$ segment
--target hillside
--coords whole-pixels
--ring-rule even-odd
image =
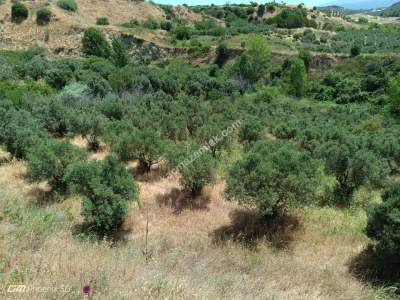
[[[379,15],[386,17],[400,17],[400,2],[398,2],[379,12]]]
[[[126,300],[136,299],[207,300],[400,300],[400,29],[395,19],[356,14],[350,16],[340,9],[322,9],[273,2],[214,5],[174,6],[124,0],[0,1],[0,299],[37,300],[49,299]]]
[[[147,2],[124,0],[77,0],[78,12],[73,12],[62,9],[56,4],[57,1],[46,1],[42,0],[28,1],[22,1],[29,9],[29,18],[20,24],[11,23],[11,1],[7,0],[4,5],[0,5],[0,18],[2,25],[0,29],[0,48],[9,50],[26,49],[35,46],[42,47],[49,50],[49,52],[64,55],[79,54],[79,49],[83,31],[89,27],[96,26],[96,20],[99,18],[108,18],[110,25],[100,27],[110,38],[124,35],[128,39],[137,39],[162,45],[163,32],[159,32],[148,30],[138,30],[134,32],[130,29],[120,26],[121,24],[128,23],[133,20],[143,22],[150,17],[154,17],[158,21],[165,19],[165,12],[158,6]],[[35,19],[35,12],[41,7],[46,7],[51,10],[52,16],[50,24],[46,26],[37,25]],[[178,16],[185,20],[198,20],[202,17],[189,12],[184,8],[177,7],[175,10]]]

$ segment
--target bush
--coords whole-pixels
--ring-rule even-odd
[[[112,57],[111,57],[114,64],[118,67],[122,67],[126,66],[129,62],[130,60],[128,52],[125,46],[121,40],[119,39],[114,39],[112,42],[112,47],[113,51],[112,53]]]
[[[239,138],[240,142],[247,144],[250,144],[257,141],[262,139],[264,136],[265,131],[264,127],[260,121],[258,119],[254,118],[249,118],[251,119],[246,119],[244,123],[241,126],[239,132]]]
[[[190,39],[192,34],[192,30],[190,27],[182,25],[179,25],[174,31],[176,38],[176,39],[181,40],[188,40]]]
[[[64,180],[65,171],[69,164],[85,159],[86,155],[84,151],[78,148],[67,141],[60,141],[53,139],[44,139],[41,143],[34,147],[28,157],[28,175],[31,180],[38,182],[46,179],[54,191],[66,192],[67,188],[67,184]]]
[[[361,53],[361,47],[358,45],[355,44],[351,47],[350,52],[351,56],[354,57],[359,56]]]
[[[104,34],[100,31],[94,28],[87,28],[89,29],[85,30],[84,35],[82,41],[82,49],[83,53],[89,56],[91,55],[108,58],[111,54],[111,50],[110,46],[107,41]]]
[[[169,32],[170,31],[172,30],[172,22],[171,22],[167,20],[163,20],[160,24],[161,29],[162,29]]]
[[[28,61],[25,65],[25,73],[26,75],[31,77],[36,80],[42,78],[45,74],[48,67],[47,61],[42,57],[40,56],[35,56],[35,57]]]
[[[38,25],[44,25],[48,24],[51,20],[51,18],[52,14],[50,10],[46,8],[40,8],[36,13],[36,21]]]
[[[183,188],[188,191],[191,192],[192,196],[198,196],[201,192],[204,186],[211,184],[215,182],[215,174],[214,170],[215,166],[215,161],[213,157],[206,149],[195,146],[191,146],[184,156],[183,155],[184,160],[182,160],[179,169],[181,174],[180,183]]]
[[[104,25],[102,26],[108,25],[110,24],[108,19],[105,17],[99,17],[101,18],[97,18],[96,23],[96,25]]]
[[[400,276],[400,221],[400,182],[392,182],[384,191],[382,197],[382,203],[372,205],[367,212],[368,220],[366,230],[366,234],[372,239],[377,242],[376,249],[380,262],[380,266],[384,273],[392,277],[399,278]]]
[[[262,216],[277,216],[283,214],[290,208],[296,205],[309,203],[314,199],[315,191],[318,185],[317,171],[319,164],[313,160],[306,154],[295,149],[290,143],[281,141],[274,142],[268,141],[259,141],[251,148],[244,158],[236,163],[229,172],[225,192],[228,198],[244,205],[255,205]]]
[[[216,56],[215,63],[220,67],[222,67],[229,58],[230,54],[228,47],[226,42],[222,41],[223,42],[220,42],[216,50]]]
[[[318,147],[317,151],[317,155],[324,160],[328,174],[334,175],[337,181],[334,191],[334,199],[337,204],[349,204],[353,194],[360,186],[366,184],[378,186],[384,182],[389,171],[388,165],[369,150],[361,148],[357,139],[352,137],[339,135],[338,140],[327,141]]]
[[[155,30],[160,28],[160,25],[158,21],[153,17],[148,17],[148,19],[143,23],[143,27],[150,29]]]
[[[140,129],[135,129],[123,134],[117,139],[117,143],[112,148],[121,160],[125,162],[132,160],[139,160],[139,169],[144,172],[149,172],[152,165],[158,162],[165,151],[165,143],[158,133],[148,128]]]
[[[78,8],[77,4],[75,0],[58,0],[56,5],[65,10],[70,11],[76,12],[78,9]]]
[[[53,65],[48,68],[45,72],[44,76],[44,80],[50,85],[55,88],[60,89],[64,87],[68,82],[72,76],[72,72],[70,68],[67,65],[63,64],[59,64],[57,65]]]
[[[390,98],[389,103],[390,109],[392,113],[398,116],[400,116],[400,76],[396,76],[390,80],[388,90],[388,94]]]
[[[27,19],[29,14],[29,12],[27,8],[23,3],[17,2],[13,4],[11,8],[11,18],[12,22],[19,23],[20,23]]]
[[[122,224],[128,211],[129,202],[137,200],[139,192],[138,187],[132,176],[120,162],[113,156],[107,156],[104,161],[79,162],[69,165],[65,173],[64,180],[70,187],[83,195],[81,214],[84,216],[86,222],[91,225],[99,234],[108,234],[119,228]]]
[[[29,112],[22,110],[17,111],[11,108],[0,121],[0,143],[4,144],[7,151],[11,153],[15,157],[19,159],[25,158],[34,146],[40,142],[40,140],[47,137],[47,135],[42,128],[39,122],[35,119],[32,116]]]

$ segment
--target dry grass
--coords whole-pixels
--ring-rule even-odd
[[[158,45],[163,46],[163,33],[156,31],[133,31],[130,29],[119,27],[120,24],[128,22],[133,19],[142,21],[152,16],[160,20],[165,18],[164,12],[156,5],[147,2],[124,0],[75,0],[78,4],[79,9],[76,13],[63,10],[56,5],[56,1],[34,0],[36,1],[22,1],[29,9],[29,18],[20,24],[11,23],[11,0],[0,6],[0,48],[4,50],[22,50],[37,46],[47,49],[50,54],[56,53],[60,55],[80,55],[82,32],[89,27],[96,27],[106,33],[109,38],[122,35],[133,35]],[[36,10],[49,2],[53,16],[51,22],[46,26],[38,26],[36,23]],[[107,26],[96,26],[96,20],[101,17],[105,17],[109,19],[111,25]],[[49,40],[45,41],[46,32],[48,32]],[[187,16],[194,19],[193,12]]]
[[[274,225],[264,223],[255,215],[224,199],[222,193],[224,187],[222,183],[206,189],[193,205],[189,203],[187,197],[179,192],[178,178],[141,181],[140,205],[132,205],[122,233],[122,240],[116,244],[105,241],[93,241],[75,235],[75,226],[81,222],[79,199],[71,197],[62,201],[38,205],[36,190],[43,189],[42,185],[27,184],[24,178],[26,170],[23,162],[13,161],[0,165],[0,207],[7,207],[0,222],[1,239],[0,250],[0,271],[6,274],[0,278],[0,285],[23,284],[29,287],[45,287],[46,291],[31,290],[18,295],[19,299],[82,299],[82,285],[89,283],[94,287],[94,299],[319,299],[374,299],[375,291],[350,275],[348,263],[366,246],[366,238],[360,233],[366,219],[362,213],[351,213],[330,209],[309,208],[298,212]],[[145,245],[146,225],[148,221],[149,227],[147,251]]]

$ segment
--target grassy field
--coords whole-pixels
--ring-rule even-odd
[[[367,244],[367,239],[362,232],[366,220],[363,210],[342,210],[310,207],[297,211],[273,226],[262,222],[252,212],[227,201],[222,197],[223,181],[208,189],[190,206],[180,192],[177,180],[152,178],[140,182],[141,191],[140,205],[132,206],[122,232],[111,241],[99,241],[80,233],[80,200],[76,197],[69,197],[61,202],[48,195],[46,184],[30,184],[25,180],[26,168],[25,163],[18,161],[9,161],[3,158],[0,168],[0,205],[1,209],[0,226],[0,286],[4,297],[12,299],[82,299],[82,288],[86,283],[91,285],[94,299],[390,299],[388,291],[382,288],[375,288],[352,272],[352,265]],[[7,292],[9,285],[26,285],[25,293]]]

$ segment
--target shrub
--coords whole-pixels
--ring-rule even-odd
[[[65,136],[68,132],[70,125],[71,116],[74,112],[62,103],[62,101],[57,98],[47,99],[49,98],[45,98],[38,100],[34,101],[30,108],[33,116],[38,119],[46,130],[52,134],[58,136]]]
[[[19,23],[23,22],[24,20],[28,18],[29,12],[27,8],[23,3],[17,2],[13,4],[11,8],[11,18],[12,22]]]
[[[51,18],[52,14],[50,10],[46,8],[40,8],[36,13],[36,21],[38,25],[44,25],[48,24],[51,20]]]
[[[283,214],[290,208],[296,205],[308,203],[314,199],[315,191],[318,184],[317,171],[318,163],[310,158],[307,154],[296,150],[290,143],[281,141],[274,142],[268,141],[259,141],[251,148],[244,158],[236,163],[229,172],[225,192],[228,198],[244,205],[255,205],[262,216],[275,216]]]
[[[339,134],[338,140],[334,140],[328,141],[320,145],[316,152],[318,156],[324,160],[328,174],[334,175],[336,179],[336,185],[334,191],[334,200],[339,204],[348,204],[355,190],[364,184],[368,184],[378,186],[384,181],[389,171],[387,163],[378,158],[375,154],[367,149],[361,148],[358,141],[354,138],[349,136],[342,136]]]
[[[86,222],[91,225],[99,234],[108,234],[119,228],[122,224],[127,213],[129,202],[138,200],[138,187],[132,176],[120,162],[113,156],[107,156],[104,161],[79,162],[69,165],[65,173],[64,181],[68,183],[70,187],[83,195],[81,214],[84,216]]]
[[[262,139],[264,136],[265,129],[261,122],[258,119],[254,118],[249,118],[251,119],[246,119],[244,123],[241,126],[239,132],[239,138],[240,142],[248,144],[250,144],[257,141]]]
[[[72,71],[70,70],[68,66],[62,64],[54,66],[50,66],[45,72],[44,76],[44,80],[50,85],[55,88],[60,89],[64,87],[68,82],[70,79],[72,75]]]
[[[222,41],[223,42],[220,42],[216,50],[216,56],[215,63],[220,67],[222,67],[229,58],[230,54],[228,47],[226,42]]]
[[[44,139],[41,143],[34,147],[28,157],[28,175],[31,180],[38,182],[46,179],[53,190],[61,192],[66,192],[67,188],[66,182],[64,180],[65,170],[70,164],[80,160],[83,160],[86,156],[85,152],[67,141],[60,141],[53,139]]]
[[[28,61],[25,65],[25,73],[26,75],[31,77],[36,80],[42,78],[45,74],[48,67],[47,61],[42,57],[40,56],[35,56],[35,57]]]
[[[87,55],[91,55],[108,58],[111,54],[111,50],[110,46],[107,41],[104,34],[100,31],[94,28],[87,28],[89,29],[85,30],[84,35],[82,41],[82,49],[83,53]]]
[[[0,121],[0,143],[4,144],[7,151],[11,153],[15,157],[19,159],[26,158],[32,147],[39,143],[41,139],[47,137],[39,122],[35,119],[32,116],[29,112],[22,110],[16,111],[18,110],[10,109]]]
[[[400,76],[396,76],[390,80],[388,88],[389,101],[390,109],[392,113],[398,116],[400,116]]]
[[[188,40],[191,38],[192,32],[191,28],[187,26],[183,25],[179,25],[174,31],[176,38],[176,39],[181,40]]]
[[[257,16],[261,18],[262,17],[264,16],[265,10],[265,5],[261,4],[258,6],[257,12]]]
[[[87,146],[89,151],[95,151],[99,149],[100,145],[99,137],[103,134],[106,126],[107,120],[104,116],[91,107],[90,107],[80,112],[75,114],[71,121],[71,128],[74,133],[80,134],[86,139],[88,144]]]
[[[112,149],[122,161],[126,162],[132,160],[139,160],[139,169],[144,172],[150,172],[151,166],[159,161],[165,150],[165,143],[159,134],[153,130],[148,128],[140,129],[135,128],[129,132],[122,134]]]
[[[63,9],[69,11],[75,12],[79,9],[78,8],[77,4],[75,0],[58,0],[56,5]]]
[[[215,166],[215,161],[213,157],[206,149],[195,146],[191,146],[185,155],[180,165],[179,169],[181,174],[180,183],[183,188],[188,191],[191,192],[192,196],[196,196],[200,194],[204,186],[211,184],[215,182],[215,174],[214,170]]]
[[[154,30],[160,28],[160,25],[156,18],[150,16],[150,18],[149,16],[145,22],[144,20],[143,27]]]
[[[121,40],[119,39],[114,39],[112,42],[112,50],[113,48],[112,56],[112,60],[117,67],[122,67],[126,66],[129,62],[130,60],[128,52],[125,46]]]
[[[359,56],[361,53],[361,47],[359,45],[355,44],[351,47],[350,52],[351,56],[354,57]]]
[[[99,17],[101,18],[97,18],[96,23],[96,25],[104,25],[102,26],[108,25],[110,24],[108,19],[105,17]]]
[[[167,20],[163,20],[160,24],[161,29],[162,29],[169,32],[170,31],[172,30],[172,22]]]
[[[380,266],[385,274],[398,279],[400,276],[400,221],[400,182],[392,182],[384,191],[382,197],[382,203],[372,205],[367,211],[368,221],[366,229],[366,234],[372,239],[377,242],[376,249],[379,259]]]

